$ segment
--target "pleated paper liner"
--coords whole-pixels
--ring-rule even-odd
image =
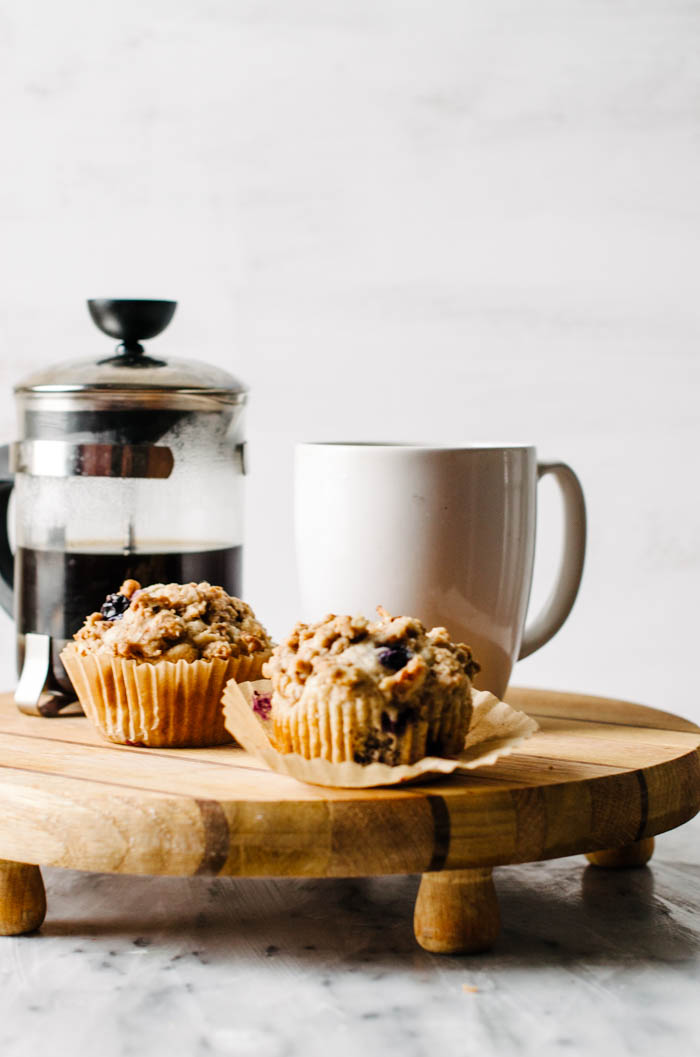
[[[269,653],[239,658],[149,663],[98,654],[81,655],[72,643],[61,652],[61,658],[85,713],[103,735],[113,742],[152,747],[197,747],[214,746],[231,742],[232,737],[226,728],[221,700],[224,687],[230,680],[258,678]]]
[[[498,759],[511,753],[538,729],[536,722],[524,713],[513,708],[487,691],[473,691],[474,709],[463,752],[457,758],[426,757],[411,765],[390,766],[379,762],[363,765],[352,762],[332,763],[320,758],[307,759],[295,753],[281,754],[271,745],[266,728],[269,724],[259,702],[272,692],[269,679],[246,682],[229,682],[224,690],[223,701],[226,727],[240,745],[274,771],[310,784],[346,788],[362,788],[393,785],[493,764]]]
[[[428,755],[428,744],[439,746],[438,753],[446,757],[458,754],[463,746],[471,715],[471,704],[463,700],[455,701],[450,694],[439,700],[435,694],[426,701],[409,724],[400,724],[400,711],[380,699],[367,700],[362,698],[347,702],[329,701],[316,689],[295,706],[273,716],[269,739],[278,752],[285,755],[295,753],[304,758],[321,758],[337,763],[354,760],[356,747],[364,731],[384,731],[383,722],[387,719],[394,723],[392,767],[412,764]]]

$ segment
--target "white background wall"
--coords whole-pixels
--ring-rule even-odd
[[[638,699],[700,719],[696,672],[700,583],[700,504],[698,497],[700,118],[700,2],[693,0],[263,0],[64,0],[61,4],[6,1],[0,5],[2,175],[0,179],[0,406],[3,440],[15,435],[11,386],[29,371],[56,360],[104,355],[108,346],[89,321],[83,300],[90,296],[172,297],[181,301],[174,322],[153,352],[216,362],[242,376],[252,389],[249,424],[253,475],[250,479],[245,594],[277,636],[295,620],[297,603],[291,534],[291,454],[295,439],[415,439],[450,443],[520,439],[575,466],[587,491],[591,539],[584,585],[570,622],[550,645],[517,667],[515,681]],[[534,601],[542,597],[555,560],[557,503],[543,488],[542,533]],[[6,686],[13,678],[11,622],[0,617],[0,674]]]

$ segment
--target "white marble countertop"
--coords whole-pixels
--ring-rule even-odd
[[[414,944],[411,915],[419,878],[395,877],[361,880],[265,880],[146,878],[45,870],[49,910],[40,934],[0,940],[0,1053],[5,1057],[96,1053],[103,1057],[204,1057],[209,1054],[254,1057],[344,1057],[361,1053],[386,1057],[422,1057],[429,1054],[521,1055],[578,1054],[690,1055],[698,1053],[700,958],[700,818],[659,838],[651,867],[619,873],[587,867],[582,857],[496,870],[504,933],[492,953],[466,957],[429,955]]]

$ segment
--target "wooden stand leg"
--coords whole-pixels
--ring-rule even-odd
[[[417,941],[425,949],[434,953],[477,953],[491,948],[500,934],[500,914],[491,869],[470,869],[427,873],[422,876],[414,913],[414,930]]]
[[[39,866],[0,860],[0,935],[16,935],[33,931],[40,927],[44,919],[46,911],[46,899],[44,886]]]
[[[586,857],[591,864],[598,867],[615,869],[640,867],[645,865],[652,857],[654,849],[654,837],[649,837],[619,848],[596,852],[588,853]]]

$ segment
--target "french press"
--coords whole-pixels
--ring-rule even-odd
[[[173,318],[176,301],[96,299],[87,302],[92,319],[103,332],[120,341],[115,353],[97,361],[73,361],[35,374],[15,387],[20,439],[0,452],[6,466],[0,482],[0,604],[16,618],[18,681],[16,701],[22,711],[53,716],[64,710],[76,699],[58,654],[82,623],[128,577],[143,583],[209,581],[241,596],[244,451],[243,420],[246,390],[237,379],[220,369],[197,362],[158,359],[146,353],[141,342],[157,336]],[[11,491],[14,499],[14,556],[10,546],[7,515]]]

